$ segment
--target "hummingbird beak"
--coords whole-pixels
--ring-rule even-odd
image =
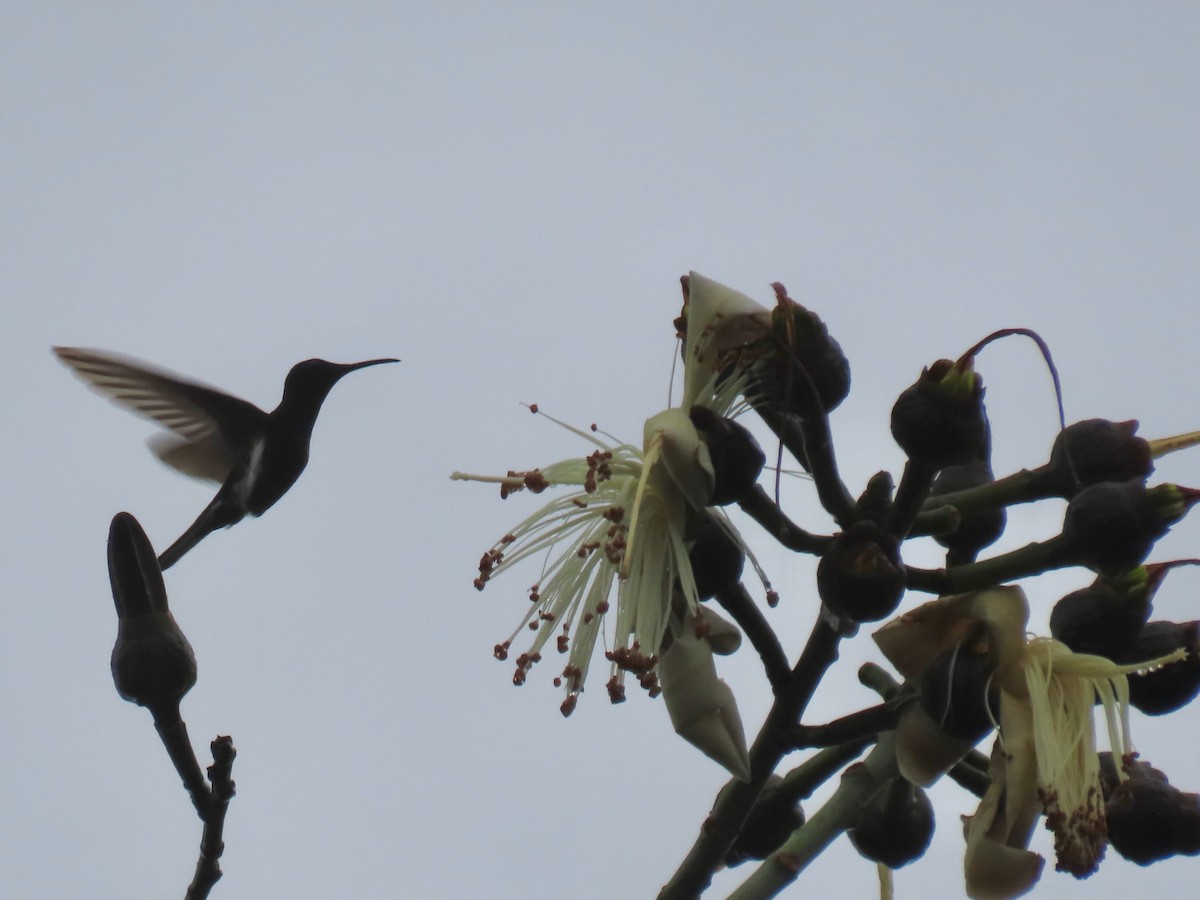
[[[392,363],[397,363],[401,360],[393,358],[381,358],[348,364],[342,364],[342,367],[348,372],[379,364]]]
[[[336,376],[338,380],[353,371],[376,365],[388,363],[397,363],[401,360],[392,358],[381,358],[346,364],[335,364],[339,370]]]

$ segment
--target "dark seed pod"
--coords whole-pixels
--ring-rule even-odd
[[[943,732],[958,740],[973,744],[993,729],[999,718],[999,697],[991,682],[995,667],[985,655],[964,646],[944,652],[938,656],[921,676],[920,685],[919,704]]]
[[[1200,855],[1200,795],[1185,793],[1172,786],[1160,772],[1135,761],[1127,770],[1128,777],[1108,795],[1106,806],[1108,837],[1113,848],[1125,858],[1142,866],[1176,855]]]
[[[1115,578],[1097,578],[1091,585],[1065,595],[1053,607],[1049,620],[1051,635],[1076,652],[1103,656],[1113,660],[1121,658],[1132,650],[1151,612],[1151,600],[1156,584],[1149,579],[1146,567],[1140,566]]]
[[[736,840],[725,858],[725,864],[731,868],[752,859],[763,860],[781,846],[793,832],[804,824],[805,814],[799,802],[791,795],[785,794],[781,789],[783,778],[773,774],[769,778]]]
[[[897,869],[921,857],[929,846],[935,826],[933,807],[925,791],[912,785],[899,776],[892,779],[873,794],[861,810],[857,825],[848,831],[848,837],[858,852],[868,860],[882,864],[891,869]]]
[[[924,370],[917,382],[902,392],[893,407],[891,415],[891,430],[894,438],[910,460],[938,469],[967,463],[984,455],[986,446],[988,425],[983,401],[984,391],[982,380],[970,367],[960,368],[952,361],[943,359]]]
[[[1133,663],[1146,661],[1167,655],[1181,648],[1188,652],[1186,658],[1151,671],[1128,675],[1130,703],[1143,712],[1152,715],[1163,715],[1181,708],[1193,700],[1200,691],[1200,622],[1194,621],[1182,623],[1155,621],[1147,624],[1142,628],[1136,643],[1126,656],[1124,662]]]
[[[837,536],[818,564],[817,577],[818,592],[824,604],[838,616],[857,622],[877,621],[891,614],[899,604],[905,590],[906,573],[899,554],[899,542],[873,521],[860,521]]]
[[[691,563],[699,600],[707,600],[725,590],[735,587],[741,579],[745,560],[745,554],[726,529],[711,515],[705,513],[696,517],[696,535],[688,555]]]
[[[697,405],[689,409],[689,417],[708,449],[715,476],[713,493],[710,503],[717,506],[738,502],[754,489],[765,462],[765,455],[757,441],[745,427],[731,419],[718,416],[706,407]]]
[[[937,542],[965,560],[973,560],[979,551],[994,543],[1003,533],[1006,525],[1006,510],[1002,507],[964,517],[956,531],[933,536]],[[943,468],[935,478],[930,491],[931,498],[992,483],[995,479],[990,463],[981,458],[960,465]]]
[[[1074,423],[1059,433],[1052,447],[1049,463],[1041,471],[1050,494],[1068,499],[1080,487],[1107,481],[1121,482],[1133,479],[1145,479],[1154,471],[1150,443],[1134,434],[1139,424],[1134,420],[1117,422],[1101,419],[1090,419]]]
[[[1181,510],[1169,493],[1179,490],[1172,485],[1161,485],[1149,490],[1139,478],[1122,482],[1101,482],[1082,489],[1069,501],[1062,530],[1063,537],[1070,541],[1084,564],[1103,575],[1116,575],[1140,565],[1148,555],[1154,544],[1186,510],[1186,505]]]

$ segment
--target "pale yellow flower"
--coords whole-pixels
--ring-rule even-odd
[[[1057,868],[1083,878],[1097,868],[1106,847],[1106,831],[1093,717],[1098,699],[1104,711],[1110,749],[1118,760],[1130,750],[1127,673],[1179,659],[1178,654],[1133,666],[1122,666],[1102,657],[1075,653],[1057,640],[1027,637],[1028,605],[1023,592],[1015,586],[1002,587],[934,600],[894,620],[875,634],[876,643],[901,673],[914,682],[939,655],[969,642],[994,664],[993,684],[999,691],[999,732],[991,763],[992,782],[975,815],[967,819],[965,869],[968,896],[982,900],[1016,897],[1031,889],[1041,875],[1042,858],[1026,848],[1040,815],[1055,835]],[[897,730],[897,758],[906,777],[921,764],[906,762],[904,731]],[[912,776],[927,783],[940,773],[924,770]],[[943,770],[955,760],[943,761]]]
[[[614,703],[624,699],[625,674],[631,671],[652,695],[659,693],[658,664],[667,636],[679,633],[680,623],[695,617],[699,601],[689,557],[688,519],[711,502],[715,476],[708,449],[686,411],[700,404],[725,416],[737,402],[740,378],[719,378],[727,353],[763,332],[764,307],[693,272],[690,285],[682,406],[670,408],[646,420],[641,448],[561,424],[596,447],[589,456],[496,477],[453,473],[453,479],[499,483],[503,497],[524,489],[537,493],[552,487],[574,487],[524,520],[483,555],[476,584],[481,590],[491,578],[531,557],[547,558],[543,573],[529,593],[531,603],[514,634],[496,647],[495,656],[505,660],[517,635],[525,628],[536,632],[528,648],[517,657],[514,681],[521,684],[551,639],[568,660],[558,681],[568,693],[561,708],[566,716],[574,709],[599,640],[604,636],[611,673],[607,688]],[[709,508],[705,514],[713,517],[745,551],[745,544],[722,511]],[[612,607],[615,587],[616,606],[610,644],[602,629]],[[720,700],[721,715],[737,717],[730,697]],[[745,756],[739,721],[729,737]]]

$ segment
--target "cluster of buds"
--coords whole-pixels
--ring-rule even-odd
[[[550,641],[569,659],[557,683],[566,687],[563,713],[574,711],[601,633],[610,664],[609,696],[624,700],[623,675],[631,671],[652,696],[662,695],[675,730],[736,777],[717,799],[712,832],[729,835],[712,865],[778,856],[776,872],[801,868],[795,848],[817,845],[796,835],[836,820],[862,855],[890,870],[921,857],[935,824],[925,787],[953,770],[981,796],[966,823],[965,879],[970,897],[1015,898],[1040,878],[1044,861],[1027,846],[1040,819],[1055,833],[1056,868],[1082,878],[1096,870],[1108,842],[1139,863],[1193,850],[1192,838],[1153,842],[1148,835],[1196,828],[1197,804],[1132,759],[1130,708],[1157,715],[1180,709],[1200,693],[1200,624],[1151,621],[1151,600],[1172,564],[1145,564],[1157,541],[1200,499],[1200,492],[1172,484],[1147,485],[1155,457],[1200,442],[1200,432],[1156,442],[1136,436],[1136,423],[1092,419],[1066,426],[1060,383],[1044,341],[1026,328],[996,331],[961,355],[929,364],[893,404],[890,430],[905,459],[899,483],[880,471],[855,502],[838,473],[828,416],[849,394],[850,364],[824,322],[775,283],[772,309],[693,272],[683,278],[684,307],[675,324],[684,362],[682,402],[647,419],[640,447],[577,432],[599,449],[589,457],[492,478],[455,473],[454,478],[499,483],[502,496],[565,487],[569,490],[515,527],[483,556],[477,587],[534,554],[547,558],[519,628],[535,632],[530,648],[517,657],[519,684]],[[976,357],[991,341],[1020,334],[1037,342],[1053,378],[1061,425],[1047,463],[997,479],[992,462],[992,436]],[[817,626],[795,667],[740,581],[748,562],[760,573],[770,606],[776,598],[725,507],[737,505],[789,549],[816,554]],[[874,634],[880,651],[906,680],[882,706],[818,728],[797,721],[836,653],[836,642],[900,612]],[[773,771],[795,745],[857,750],[872,743],[890,758],[885,768],[869,760],[847,770],[844,785],[859,781],[853,816],[804,818],[794,780]],[[795,525],[759,484],[767,456],[739,416],[751,409],[811,477],[818,499],[838,527],[831,535],[813,535]],[[709,608],[720,604],[745,632],[764,662],[776,705],[750,755],[732,689],[717,676],[714,656],[737,650],[739,631]],[[982,560],[978,558],[1004,534],[1009,506],[1049,498],[1068,500],[1060,535]],[[1095,572],[1094,583],[1061,599],[1050,617],[1051,638],[1030,635],[1030,602],[1013,581],[1071,565]],[[901,558],[906,541],[928,534],[947,550],[945,567],[915,570]],[[1125,764],[1103,771],[1094,725],[1097,706],[1103,709],[1111,753]],[[973,749],[994,732],[990,760]],[[924,604],[907,602],[916,590],[938,595]],[[662,896],[690,896],[695,882],[673,894],[674,881]],[[788,744],[819,733],[831,743]],[[516,632],[496,652],[506,659]]]

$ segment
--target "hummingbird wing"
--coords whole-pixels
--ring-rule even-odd
[[[172,432],[150,438],[151,449],[164,463],[188,475],[222,483],[258,434],[264,430],[267,414],[250,403],[131,358],[91,349],[54,347],[53,352],[83,380],[114,403],[153,421]]]

